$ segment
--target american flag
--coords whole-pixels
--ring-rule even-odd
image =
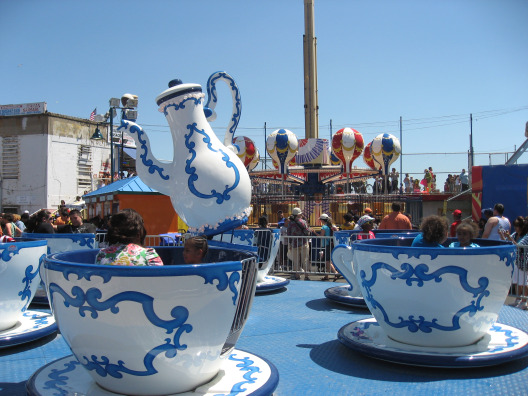
[[[91,113],[89,119],[92,121],[94,121],[96,113],[96,107]]]

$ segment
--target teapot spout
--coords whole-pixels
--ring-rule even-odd
[[[140,178],[151,187],[162,193],[168,193],[170,189],[167,182],[170,180],[172,171],[172,164],[160,161],[155,158],[152,153],[149,140],[142,127],[135,123],[127,120],[122,120],[118,131],[123,130],[132,136],[135,141],[137,147],[136,170]]]

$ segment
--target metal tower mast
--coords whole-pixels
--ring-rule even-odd
[[[304,70],[305,122],[305,138],[318,138],[318,100],[317,77],[317,66],[316,39],[314,31],[314,0],[304,0],[305,32],[303,39]]]

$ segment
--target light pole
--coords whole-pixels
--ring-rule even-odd
[[[110,130],[109,135],[111,167],[110,165],[111,177],[111,183],[115,182],[114,172],[115,174],[114,144],[114,138],[113,127],[114,119],[117,115],[117,109],[122,109],[121,118],[122,119],[133,121],[137,120],[137,110],[138,100],[136,95],[129,94],[125,94],[120,98],[111,98],[109,101],[109,112],[102,118],[106,121],[109,117]],[[122,178],[122,169],[121,165],[123,161],[123,151],[124,145],[123,132],[121,132],[121,152],[118,170]]]
[[[122,120],[127,120],[135,122],[137,118],[137,111],[136,109],[138,105],[138,96],[127,93],[121,97],[122,110],[121,117]],[[122,179],[123,178],[124,152],[124,132],[122,129],[121,134],[121,150],[119,158],[120,158],[118,170],[118,173]]]

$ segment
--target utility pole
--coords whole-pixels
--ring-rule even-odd
[[[472,125],[472,114],[470,114],[470,149],[468,165],[468,174],[469,184],[471,187],[472,183],[472,167],[474,164],[474,155],[473,146]]]
[[[265,121],[264,126],[264,136],[265,134],[264,145],[265,148],[264,153],[264,169],[267,169],[267,125]]]
[[[403,153],[403,149],[400,150],[402,151],[400,154],[400,173],[399,177],[400,185],[400,194],[404,193],[403,192],[403,178],[402,167]],[[400,116],[400,148],[404,147],[403,146],[402,137],[402,116]]]

